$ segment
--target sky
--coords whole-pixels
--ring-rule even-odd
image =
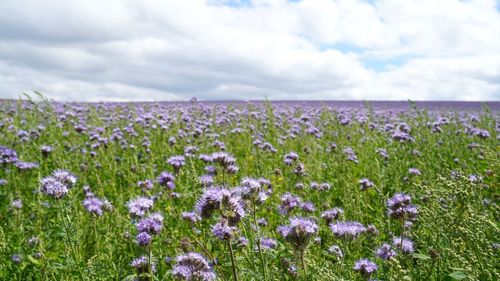
[[[0,5],[0,98],[18,98],[23,93],[40,92],[47,97],[59,101],[180,101],[196,97],[200,100],[255,100],[260,99],[281,100],[425,100],[500,101],[500,0],[226,0],[63,0],[1,0]]]

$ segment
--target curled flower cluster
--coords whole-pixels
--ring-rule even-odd
[[[393,197],[387,200],[387,205],[388,209],[387,211],[389,216],[397,219],[405,217],[411,219],[416,218],[418,212],[416,206],[411,204],[411,198],[409,195],[402,193],[396,193]]]
[[[41,180],[41,192],[56,199],[60,199],[66,196],[69,191],[74,185],[76,182],[76,177],[71,173],[67,171],[63,170],[57,170],[52,173],[52,175]]]
[[[348,240],[351,240],[356,238],[366,231],[366,228],[361,223],[353,221],[341,221],[333,223],[330,224],[330,228],[333,233],[336,237],[341,238]]]
[[[209,264],[202,255],[193,252],[178,256],[176,259],[176,263],[173,268],[172,273],[174,278],[182,280],[191,281],[206,281],[215,280],[216,276]]]
[[[153,200],[149,198],[145,197],[137,197],[139,198],[132,199],[127,203],[127,207],[131,216],[135,216],[140,217],[144,216],[147,211],[153,206]]]
[[[318,227],[312,219],[306,218],[296,217],[290,218],[290,225],[287,225],[278,227],[278,233],[285,238],[285,240],[289,242],[293,245],[296,250],[302,250],[306,248],[308,244],[311,239],[318,231]]]
[[[353,268],[354,270],[359,272],[363,275],[365,276],[369,276],[375,272],[376,272],[378,268],[376,264],[373,262],[367,259],[361,259],[357,261],[356,260],[355,264]]]

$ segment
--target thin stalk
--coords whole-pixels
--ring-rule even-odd
[[[302,267],[304,271],[304,275],[307,276],[307,270],[305,261],[304,256],[304,252],[305,250],[304,249],[300,251],[300,258]]]
[[[267,265],[262,252],[260,244],[260,238],[261,240],[260,233],[260,228],[258,225],[256,217],[256,209],[255,200],[253,200],[252,204],[253,212],[253,216],[254,224],[257,229],[257,246],[261,262],[262,271],[264,276],[264,280],[266,281],[267,279]]]
[[[233,251],[232,247],[231,240],[227,240],[228,245],[230,253],[231,259],[232,269],[234,281],[236,281],[238,280],[237,276],[236,265]]]
[[[149,244],[148,247],[148,260],[149,266],[148,268],[149,272],[149,276],[150,280],[151,280],[155,279],[153,277],[153,272],[152,257],[152,253],[151,244]]]

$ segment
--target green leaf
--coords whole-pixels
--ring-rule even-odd
[[[429,256],[422,254],[418,253],[414,253],[412,256],[417,259],[424,260],[429,260],[430,258]]]
[[[40,265],[40,261],[39,260],[34,258],[33,256],[29,255],[28,254],[28,258],[33,264],[38,265]]]
[[[454,280],[461,280],[466,278],[466,276],[464,272],[458,271],[454,271],[456,272],[451,273],[448,275],[447,276],[452,278]]]

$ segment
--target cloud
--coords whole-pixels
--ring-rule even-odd
[[[261,0],[155,1],[110,0],[106,1],[4,0],[0,6],[0,97],[16,98],[24,91],[37,90],[56,100],[108,101],[113,100],[187,100],[194,95],[203,100],[234,99],[309,99],[320,100],[337,99],[494,100],[500,100],[500,25],[500,13],[495,0],[475,0],[409,1],[387,0],[371,1],[339,0],[265,1]]]

